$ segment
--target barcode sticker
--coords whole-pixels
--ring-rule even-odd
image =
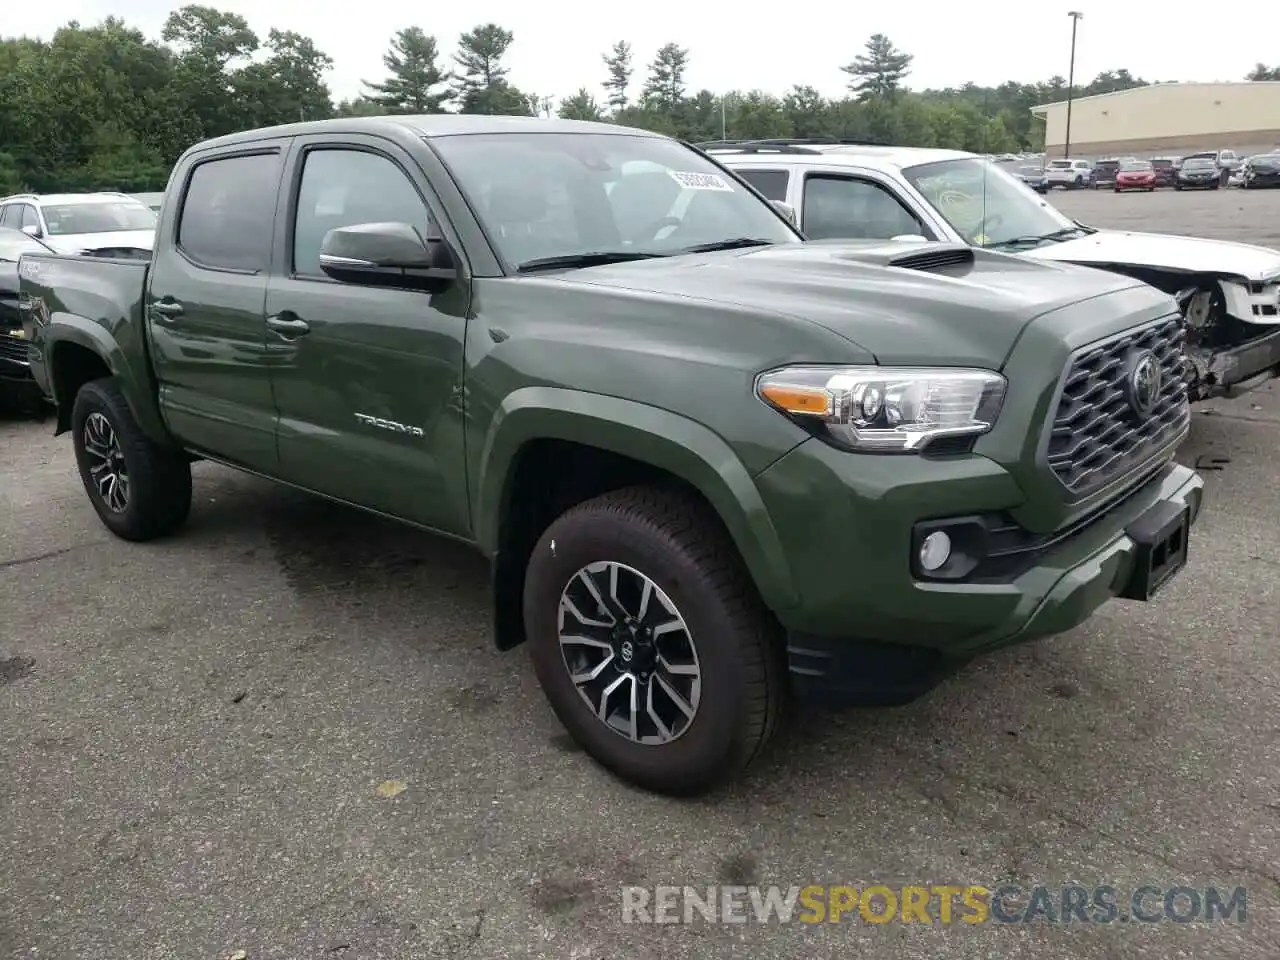
[[[684,188],[688,189],[733,192],[733,187],[717,174],[690,172],[668,171],[669,175]]]

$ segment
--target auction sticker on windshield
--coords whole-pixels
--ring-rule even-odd
[[[668,171],[669,175],[683,187],[689,189],[733,192],[733,187],[718,175],[705,173],[673,171]]]

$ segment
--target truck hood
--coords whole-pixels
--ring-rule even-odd
[[[1161,234],[1106,230],[1100,230],[1093,234],[1025,251],[1026,256],[1046,260],[1062,261],[1092,266],[1121,265],[1162,268],[1180,272],[1236,276],[1255,282],[1280,277],[1280,252],[1264,247],[1234,242]]]
[[[133,248],[145,250],[154,250],[155,229],[132,231],[115,231],[104,233],[78,234],[58,236],[47,238],[46,243],[60,253],[73,255],[106,248],[113,249],[122,249]]]
[[[845,338],[881,362],[900,364],[922,363],[1000,367],[1026,325],[1041,315],[1093,298],[1146,285],[1118,274],[979,250],[960,244],[929,243],[817,241],[648,260],[575,270],[558,276],[558,283],[611,288],[654,297],[688,300],[691,312],[701,300],[812,321]],[[905,257],[918,258],[932,253],[973,260],[935,269],[890,265]]]

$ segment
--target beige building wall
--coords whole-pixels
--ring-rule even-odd
[[[1116,154],[1184,153],[1195,150],[1232,149],[1248,154],[1280,147],[1280,82],[1240,82],[1236,83],[1168,83],[1078,99],[1072,103],[1071,130],[1071,153],[1079,158]],[[1062,157],[1066,132],[1066,101],[1033,108],[1033,113],[1043,118],[1046,125],[1046,154]]]

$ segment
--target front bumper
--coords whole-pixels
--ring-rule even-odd
[[[924,582],[911,575],[911,533],[916,523],[936,518],[1012,510],[1024,500],[1009,473],[993,461],[975,454],[942,460],[849,454],[815,439],[807,441],[765,471],[756,481],[783,541],[802,600],[798,607],[779,613],[790,635],[788,652],[793,686],[807,699],[901,702],[917,695],[957,665],[985,651],[1073,629],[1109,599],[1123,595],[1133,579],[1141,547],[1126,530],[1161,503],[1187,508],[1191,522],[1199,513],[1204,482],[1194,471],[1171,462],[1107,507],[1011,566],[1006,577],[987,577],[978,582]]]
[[[25,341],[5,336],[0,336],[0,406],[7,407],[13,405],[28,406],[42,399],[43,393],[33,376],[28,358],[30,345]]]
[[[1211,175],[1192,178],[1177,178],[1176,185],[1186,189],[1193,189],[1212,188],[1214,185],[1219,184],[1221,179],[1219,175]]]

